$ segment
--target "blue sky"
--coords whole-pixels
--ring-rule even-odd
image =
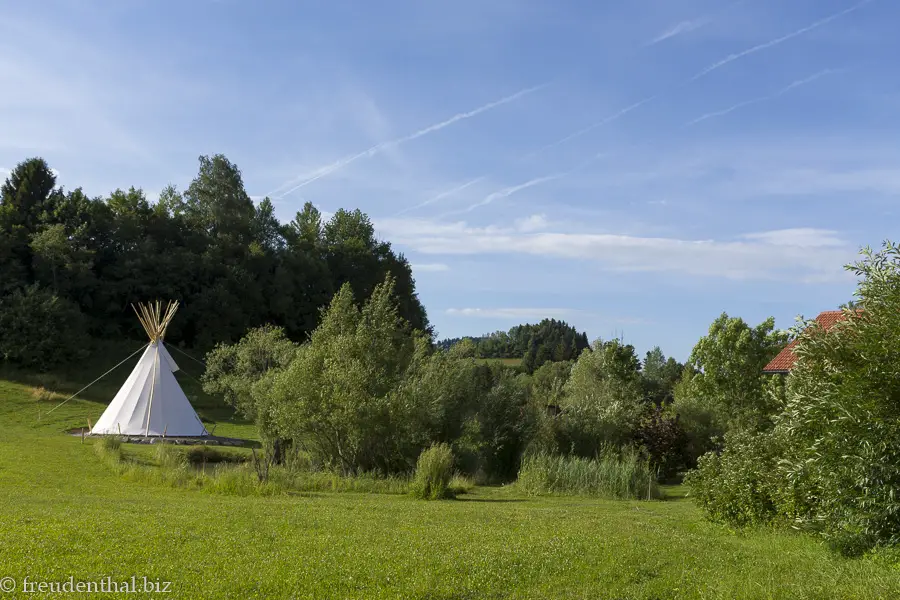
[[[247,190],[256,199],[269,194],[284,221],[309,200],[326,212],[359,207],[371,216],[380,234],[411,260],[421,297],[441,337],[478,334],[548,317],[563,318],[594,338],[621,335],[642,353],[654,345],[681,360],[722,310],[755,324],[772,314],[781,328],[850,299],[856,283],[842,268],[865,244],[876,246],[896,233],[900,171],[900,78],[891,58],[900,55],[900,5],[888,0],[678,0],[602,2],[549,0],[330,2],[218,0],[62,0],[5,4],[0,26],[0,166],[8,169],[27,156],[42,155],[59,171],[60,183],[100,196],[135,184],[153,199],[168,182],[184,189],[196,173],[198,155],[222,152],[241,167]]]

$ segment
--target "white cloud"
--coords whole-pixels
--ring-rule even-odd
[[[455,186],[448,190],[443,191],[420,203],[410,207],[400,210],[395,216],[401,215],[411,211],[417,209],[427,206],[445,198],[452,196],[484,180],[486,176],[481,176],[470,180],[460,185]]]
[[[145,165],[156,166],[158,161],[154,146],[158,136],[149,136],[145,125],[152,122],[154,134],[163,128],[157,120],[161,113],[173,107],[183,109],[201,84],[180,75],[167,67],[164,60],[149,60],[147,54],[140,55],[141,69],[135,69],[135,47],[123,48],[116,52],[108,52],[88,35],[80,35],[80,28],[55,22],[53,17],[28,20],[5,14],[0,26],[0,86],[5,92],[0,100],[0,125],[4,132],[0,144],[0,149],[12,153],[39,153],[45,156],[52,153],[80,159],[93,158],[142,161]],[[18,50],[26,45],[34,50],[24,54]]]
[[[869,167],[855,168],[844,166],[836,166],[832,169],[820,168],[792,168],[771,171],[771,177],[757,181],[756,185],[761,193],[776,194],[806,194],[852,192],[865,192],[900,195],[900,169],[893,167]]]
[[[449,265],[442,263],[415,263],[410,265],[414,272],[418,271],[423,272],[443,272],[449,270]]]
[[[799,36],[812,31],[842,17],[859,10],[874,0],[862,0],[857,4],[818,20],[809,25],[782,36],[752,47],[740,52],[731,54],[725,58],[714,63],[701,71],[688,80],[688,83],[695,81],[733,62],[751,54],[774,47]]]
[[[526,233],[533,232],[545,229],[550,225],[545,214],[536,214],[525,218],[515,220],[515,228],[519,231]]]
[[[593,261],[610,270],[628,272],[651,272],[745,280],[841,281],[849,277],[842,267],[856,257],[857,249],[839,238],[835,232],[804,228],[751,233],[731,239],[718,240],[710,239],[703,240],[565,231],[548,231],[525,233],[512,227],[475,227],[463,222],[445,222],[423,219],[384,219],[375,222],[380,233],[396,244],[424,254],[446,255],[521,254],[569,260]]]

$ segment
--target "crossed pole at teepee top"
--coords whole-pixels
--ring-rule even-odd
[[[179,306],[178,301],[168,301],[165,311],[163,311],[161,302],[158,300],[154,303],[139,303],[136,308],[132,303],[132,307],[146,332],[150,338],[151,342],[156,342],[164,339],[165,333],[167,328]]]

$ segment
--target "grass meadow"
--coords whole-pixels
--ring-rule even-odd
[[[475,488],[453,500],[426,502],[398,493],[309,491],[250,496],[177,486],[118,474],[94,449],[95,442],[62,433],[96,419],[131,367],[129,363],[100,385],[48,415],[48,410],[95,375],[89,372],[41,377],[0,373],[0,577],[38,581],[126,580],[133,576],[170,581],[172,598],[391,598],[430,599],[521,598],[661,599],[676,598],[891,598],[900,594],[900,566],[888,560],[839,558],[811,537],[767,530],[739,533],[705,522],[682,488],[662,488],[659,501],[621,501],[558,495],[533,496],[516,485]],[[253,437],[253,426],[232,418],[228,410],[200,394],[188,361],[176,355],[188,373],[178,376],[202,418],[221,435]],[[129,446],[125,451],[153,466],[154,448]],[[12,594],[6,597],[80,597],[76,594]],[[103,597],[142,597],[123,593]]]

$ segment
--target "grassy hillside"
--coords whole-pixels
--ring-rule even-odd
[[[126,366],[84,400],[74,400],[47,416],[56,399],[41,401],[25,380],[40,379],[66,391],[96,376],[86,368],[81,378],[14,375],[0,383],[0,542],[0,577],[53,581],[142,577],[172,582],[172,598],[818,598],[887,598],[900,593],[900,569],[873,561],[838,559],[809,537],[767,531],[738,535],[702,521],[697,509],[686,499],[651,502],[602,501],[583,498],[526,498],[513,487],[481,488],[457,501],[421,502],[404,496],[349,493],[315,493],[269,497],[236,497],[130,481],[113,474],[87,443],[61,432],[97,417],[130,367]],[[212,399],[201,396],[189,376],[181,381],[205,418],[218,419],[217,432],[247,436],[253,427],[234,420]]]
[[[71,427],[83,427],[96,421],[124,382],[140,357],[144,342],[96,343],[87,359],[51,373],[36,373],[14,369],[0,365],[0,381],[14,382],[33,388],[44,389],[54,394],[53,398],[37,403],[29,409],[35,419],[50,419],[51,424],[58,421],[57,414],[77,415],[70,423]],[[256,429],[238,416],[218,398],[204,394],[199,379],[205,368],[201,361],[203,357],[191,351],[187,354],[170,345],[166,345],[180,369],[176,374],[176,378],[193,406],[210,431],[214,426],[216,435],[241,437],[256,439]],[[55,408],[62,402],[101,376],[102,378],[61,408]],[[78,407],[76,411],[67,410],[70,404]]]

